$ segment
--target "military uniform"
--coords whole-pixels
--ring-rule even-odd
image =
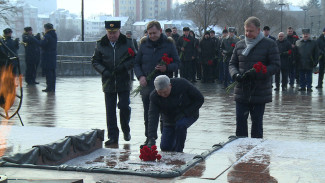
[[[117,144],[119,137],[119,130],[117,125],[116,108],[117,106],[120,110],[120,123],[124,136],[124,140],[129,141],[131,138],[129,125],[131,112],[130,103],[130,86],[131,84],[129,70],[133,69],[134,61],[134,56],[128,56],[130,48],[135,53],[135,49],[132,43],[132,40],[120,33],[120,34],[116,42],[112,42],[108,39],[108,35],[103,36],[97,43],[94,54],[92,58],[92,64],[96,71],[102,75],[102,87],[105,94],[106,115],[108,135],[108,141],[105,142],[105,145]],[[105,27],[108,32],[113,31],[119,31],[120,25],[120,21],[105,21]],[[117,98],[118,97],[119,101],[117,104]]]

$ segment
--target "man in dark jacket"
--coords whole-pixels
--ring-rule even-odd
[[[215,50],[216,50],[214,41],[210,38],[210,34],[209,32],[205,32],[203,39],[201,40],[199,45],[200,51],[200,62],[202,66],[203,75],[202,82],[203,83],[212,82],[210,83],[214,82],[215,77],[214,76],[214,69],[213,65],[215,65],[216,64],[214,58],[215,60]]]
[[[319,71],[318,84],[316,88],[323,88],[324,69],[325,61],[325,27],[324,27],[323,31],[323,35],[322,33],[317,40],[319,51]]]
[[[184,147],[186,138],[187,130],[199,117],[199,110],[204,102],[204,98],[198,89],[185,79],[180,78],[170,79],[165,75],[157,76],[154,82],[155,90],[151,93],[150,98],[149,121],[149,139],[148,146],[150,147],[155,144],[155,139],[157,139],[157,130],[159,118],[159,114],[162,113],[163,129],[160,147],[162,151],[170,151],[183,152]]]
[[[289,59],[290,66],[289,73],[289,82],[291,89],[292,87],[293,89],[295,80],[296,80],[298,85],[299,81],[299,75],[297,70],[296,57],[297,53],[296,52],[296,41],[300,40],[298,39],[300,38],[296,35],[295,34],[294,30],[292,27],[288,27],[287,30],[287,35],[286,40],[287,40],[291,43],[292,51],[292,55]]]
[[[25,58],[26,66],[25,81],[26,81],[28,85],[33,85],[38,84],[40,83],[36,82],[37,68],[39,64],[40,60],[40,33],[35,36],[33,35],[32,28],[30,27],[25,27],[24,30],[25,31],[22,36],[22,39],[25,46]]]
[[[190,31],[189,27],[184,27],[183,30],[183,35],[178,39],[177,44],[176,43],[179,53],[181,62],[181,66],[180,70],[181,76],[182,77],[190,81],[195,82],[196,79],[195,78],[194,72],[195,66],[196,51],[194,38],[189,35],[189,31]]]
[[[126,31],[126,37],[132,40],[132,42],[136,51],[138,51],[138,44],[136,40],[137,39],[132,38],[132,31]],[[131,80],[134,81],[135,81],[134,76],[134,71],[132,68],[130,71]]]
[[[46,82],[47,86],[46,89],[42,90],[44,92],[55,92],[56,76],[56,66],[57,46],[57,35],[51,23],[48,23],[44,25],[45,33],[43,38],[40,43],[41,47],[41,66],[46,77]]]
[[[245,22],[244,26],[245,30],[245,39],[238,42],[235,47],[229,66],[229,70],[233,79],[239,83],[235,87],[234,93],[236,104],[236,136],[243,136],[248,137],[248,127],[247,122],[248,116],[250,113],[252,122],[251,135],[252,138],[263,138],[263,117],[265,108],[265,104],[272,101],[272,87],[271,78],[280,68],[280,58],[278,48],[275,41],[264,37],[260,30],[260,20],[255,17],[249,17]],[[252,67],[259,62],[266,66],[266,73],[258,72]]]
[[[12,51],[7,50],[9,49],[4,49],[5,53],[10,57],[16,57],[18,53],[19,45],[19,38],[17,38],[14,40],[12,39],[12,35],[13,31],[9,28],[7,28],[3,30],[3,40],[4,44]],[[9,62],[13,67],[13,73],[16,74],[17,74],[18,63],[17,59],[10,59]]]
[[[264,26],[263,31],[264,36],[273,40],[274,41],[276,41],[276,38],[270,35],[270,27],[268,26]]]
[[[306,86],[308,92],[312,92],[311,86],[312,82],[312,72],[313,68],[317,66],[318,62],[318,46],[316,41],[310,39],[310,29],[302,29],[303,37],[303,39],[299,40],[296,43],[297,55],[297,61],[299,72],[299,76],[300,82],[299,80],[300,87],[298,91],[306,91]]]
[[[162,32],[161,26],[159,22],[155,21],[150,21],[147,26],[148,36],[141,39],[138,53],[135,59],[135,64],[134,69],[136,76],[140,82],[140,86],[142,87],[140,92],[143,104],[144,112],[145,136],[148,137],[148,115],[150,101],[149,98],[150,94],[154,89],[154,84],[153,84],[155,77],[162,74],[167,75],[171,77],[173,72],[175,72],[179,67],[180,61],[177,52],[173,39],[169,37],[167,38]],[[161,64],[164,54],[173,59],[173,61],[169,65]],[[146,145],[148,142],[148,138],[147,139],[143,145]]]
[[[213,63],[214,61],[213,67],[212,65],[213,69],[213,73],[212,73],[214,78],[217,79],[219,79],[219,75],[218,62],[219,62],[221,58],[219,57],[221,57],[220,48],[221,41],[216,37],[215,32],[216,31],[212,30],[208,32],[210,32],[210,37],[214,44],[215,51],[214,56]]]
[[[92,60],[92,64],[96,71],[102,75],[102,87],[105,94],[106,116],[107,123],[108,139],[105,143],[106,146],[117,144],[119,137],[119,130],[117,125],[116,104],[120,110],[120,122],[125,141],[129,141],[131,139],[129,123],[131,114],[130,101],[130,76],[129,71],[133,66],[135,49],[131,39],[120,33],[121,21],[105,21],[105,26],[107,34],[98,41]],[[117,97],[120,99],[117,105]]]
[[[292,50],[290,42],[288,40],[284,39],[284,33],[282,32],[281,31],[278,35],[278,40],[276,40],[276,44],[277,43],[280,55],[281,65],[282,84],[282,91],[284,91],[287,89],[288,77],[288,72],[291,65],[289,62],[290,62],[289,57],[293,56],[292,55]],[[280,90],[280,71],[275,74],[275,78],[276,88],[273,90],[278,91]]]
[[[195,62],[193,73],[194,71],[194,78],[193,82],[196,82],[196,79],[200,80],[201,80],[202,75],[201,70],[201,63],[200,65],[199,60],[198,56],[197,56],[194,61],[194,64]],[[199,39],[196,38],[194,31],[190,30],[189,35],[194,38],[194,46],[197,53],[198,55],[199,49]],[[195,77],[196,75],[196,78]]]
[[[220,47],[222,51],[223,58],[224,74],[224,89],[227,88],[231,81],[231,79],[229,71],[229,62],[235,46],[235,44],[240,40],[236,37],[235,32],[236,31],[235,27],[229,27],[228,30],[229,34],[228,35],[225,39],[223,39]]]
[[[172,29],[172,33],[171,36],[175,42],[175,44],[176,44],[180,36],[177,31],[177,27],[173,27]],[[178,72],[179,74],[178,68],[177,71],[174,72],[174,77],[178,77]]]

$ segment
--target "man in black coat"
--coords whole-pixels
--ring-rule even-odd
[[[150,101],[149,98],[150,94],[154,89],[154,79],[159,75],[165,75],[172,76],[172,73],[178,70],[180,61],[177,52],[173,39],[170,37],[167,38],[163,33],[162,35],[162,29],[160,23],[156,21],[150,21],[147,26],[148,36],[141,38],[139,50],[135,59],[134,71],[140,83],[141,88],[140,92],[143,104],[144,112],[145,136],[147,137],[145,143],[142,145],[146,145],[148,142],[148,114]],[[167,65],[161,63],[163,58],[164,54],[168,57],[174,59],[171,63]]]
[[[300,87],[297,91],[306,91],[306,86],[308,92],[312,92],[312,74],[313,68],[317,66],[318,62],[318,46],[316,41],[315,40],[311,40],[310,35],[310,29],[302,29],[303,37],[303,39],[299,40],[296,43],[297,55],[297,61],[299,72],[299,80]]]
[[[40,60],[40,33],[35,36],[34,36],[32,31],[33,31],[31,27],[25,27],[24,30],[25,31],[22,36],[22,39],[25,46],[25,58],[26,66],[25,81],[26,81],[28,85],[33,85],[38,84],[40,83],[36,82],[37,68],[39,64]]]
[[[200,57],[199,57],[202,68],[203,74],[202,83],[213,82],[214,82],[215,77],[214,72],[214,68],[216,67],[213,67],[216,63],[214,59],[215,59],[215,54],[216,54],[215,50],[216,50],[215,46],[216,46],[214,41],[210,38],[210,33],[205,31],[203,39],[201,40],[199,45],[200,51]]]
[[[263,31],[264,36],[273,40],[274,41],[276,41],[276,38],[270,35],[270,27],[268,26],[264,26]]]
[[[9,57],[13,57],[17,56],[19,47],[19,38],[17,38],[14,40],[12,39],[12,35],[13,31],[9,28],[7,28],[3,30],[3,40],[4,44],[15,54],[12,54],[9,50],[5,49],[4,50],[7,56],[8,55]],[[14,66],[13,67],[13,73],[16,74],[17,74],[18,63],[17,59],[11,59],[13,60],[9,60],[10,65]]]
[[[234,95],[236,103],[236,136],[243,136],[248,137],[248,127],[247,122],[248,116],[250,113],[252,122],[251,135],[252,138],[263,138],[263,117],[265,108],[265,104],[272,101],[272,87],[271,78],[280,68],[280,58],[278,48],[275,41],[264,37],[260,30],[260,20],[255,17],[249,17],[245,22],[244,26],[245,30],[245,39],[238,42],[235,47],[229,66],[229,70],[233,80],[239,83],[235,86]],[[261,62],[266,68],[265,72],[256,72],[256,70],[252,67],[259,62]]]
[[[132,38],[132,31],[128,30],[130,31],[126,31],[126,37],[132,40],[132,42],[137,53],[138,49],[138,44],[136,40],[137,39]],[[132,81],[135,81],[134,76],[134,71],[132,68],[130,71],[130,76]]]
[[[44,92],[55,92],[56,78],[56,66],[57,46],[57,35],[51,23],[48,23],[44,25],[45,33],[43,38],[40,43],[41,47],[41,66],[46,77],[46,85],[47,85],[46,89],[42,90]]]
[[[183,152],[184,147],[187,133],[187,129],[199,118],[199,110],[204,102],[204,98],[198,89],[185,79],[180,78],[170,79],[165,75],[157,76],[154,82],[155,90],[151,93],[150,98],[149,121],[149,139],[148,146],[150,147],[155,144],[155,139],[157,139],[157,130],[159,119],[159,114],[162,114],[163,132],[162,131],[161,142],[160,147],[162,151],[170,151]]]
[[[172,29],[172,33],[171,36],[175,42],[175,44],[176,44],[180,36],[177,31],[177,27],[173,27]],[[174,72],[174,77],[178,77],[178,75],[179,71],[178,70]]]
[[[178,39],[177,44],[176,43],[179,53],[181,62],[181,66],[180,70],[181,76],[182,77],[190,81],[195,82],[195,71],[194,73],[195,66],[195,62],[196,54],[197,54],[195,46],[195,42],[194,38],[189,35],[189,31],[190,31],[189,27],[184,27],[183,30],[183,35]]]
[[[120,122],[125,141],[129,141],[131,138],[129,125],[131,112],[130,103],[130,89],[131,81],[129,71],[133,67],[134,61],[134,57],[135,49],[131,39],[120,33],[121,21],[105,21],[105,26],[107,34],[101,38],[101,40],[97,41],[97,45],[92,60],[92,64],[96,71],[102,75],[102,83],[103,91],[105,94],[106,116],[108,135],[108,139],[105,143],[106,146],[117,144],[119,139],[119,130],[117,125],[116,106],[120,109]],[[117,104],[117,98],[118,97],[119,101]]]
[[[322,33],[317,40],[318,45],[319,49],[319,69],[318,86],[317,84],[316,88],[323,88],[324,69],[325,61],[325,27],[324,27],[323,31],[323,35]]]
[[[288,79],[288,72],[291,66],[289,58],[292,56],[292,50],[290,42],[288,40],[284,39],[284,34],[285,33],[281,32],[278,34],[278,38],[276,41],[279,50],[281,63],[281,67],[282,83],[282,91],[284,91],[287,89]],[[280,90],[280,71],[275,74],[275,78],[276,88],[273,90],[278,91]]]
[[[291,89],[292,87],[293,89],[295,80],[296,80],[298,85],[299,81],[299,75],[296,62],[296,54],[297,56],[296,49],[296,41],[300,40],[298,39],[300,38],[296,35],[295,34],[294,30],[292,27],[288,27],[287,30],[287,35],[286,40],[288,40],[291,44],[292,51],[292,55],[289,59],[290,66],[289,73],[289,82]]]

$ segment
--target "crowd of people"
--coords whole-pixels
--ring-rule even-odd
[[[37,74],[37,70],[40,63],[41,63],[42,73],[46,78],[46,83],[47,87],[41,91],[46,92],[55,92],[56,76],[56,67],[57,45],[57,37],[53,24],[49,23],[44,24],[44,33],[34,35],[32,27],[25,27],[21,43],[19,38],[13,39],[12,36],[13,31],[9,28],[3,29],[3,36],[0,40],[2,45],[1,44],[0,51],[1,52],[0,67],[5,66],[7,67],[11,65],[13,69],[13,74],[18,75],[18,51],[20,44],[24,45],[25,51],[25,59],[26,69],[24,75],[25,80],[28,86],[35,85],[40,83],[36,81]]]
[[[145,142],[139,147],[156,145],[158,125],[160,121],[161,136],[161,150],[183,152],[187,130],[199,117],[199,110],[204,101],[203,95],[193,84],[199,80],[203,83],[211,83],[218,82],[226,89],[230,84],[234,85],[234,98],[236,102],[236,136],[248,137],[247,119],[250,114],[252,122],[251,138],[263,138],[263,117],[266,103],[272,102],[272,90],[287,90],[287,85],[299,87],[299,91],[312,92],[311,77],[314,69],[319,62],[319,80],[317,88],[322,88],[322,83],[324,72],[324,59],[325,29],[317,41],[310,39],[310,29],[302,29],[302,39],[295,33],[292,27],[288,27],[287,34],[280,32],[276,38],[270,35],[270,27],[265,25],[262,30],[260,20],[255,17],[250,17],[244,22],[245,35],[237,36],[236,27],[225,28],[220,37],[216,37],[213,30],[205,31],[200,41],[189,27],[183,27],[183,35],[179,35],[176,27],[163,30],[159,22],[155,21],[149,22],[142,38],[137,42],[132,36],[132,31],[127,31],[126,36],[120,32],[120,21],[106,21],[105,26],[107,33],[97,44],[92,61],[93,66],[102,76],[103,90],[105,94],[105,100],[107,116],[108,139],[105,143],[106,146],[119,143],[119,132],[116,115],[116,107],[120,108],[120,123],[126,141],[131,140],[129,123],[130,119],[130,94],[132,82],[135,76],[139,82],[139,87],[133,90],[133,94],[140,93],[144,110],[144,115]],[[134,55],[130,56],[128,49],[131,49]],[[273,89],[272,82],[276,82]],[[272,80],[275,74],[275,81]]]

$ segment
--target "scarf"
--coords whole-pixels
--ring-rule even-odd
[[[264,37],[264,36],[262,32],[260,32],[260,34],[254,39],[252,39],[245,37],[245,41],[246,47],[242,52],[242,55],[247,56],[253,47],[254,48]]]

